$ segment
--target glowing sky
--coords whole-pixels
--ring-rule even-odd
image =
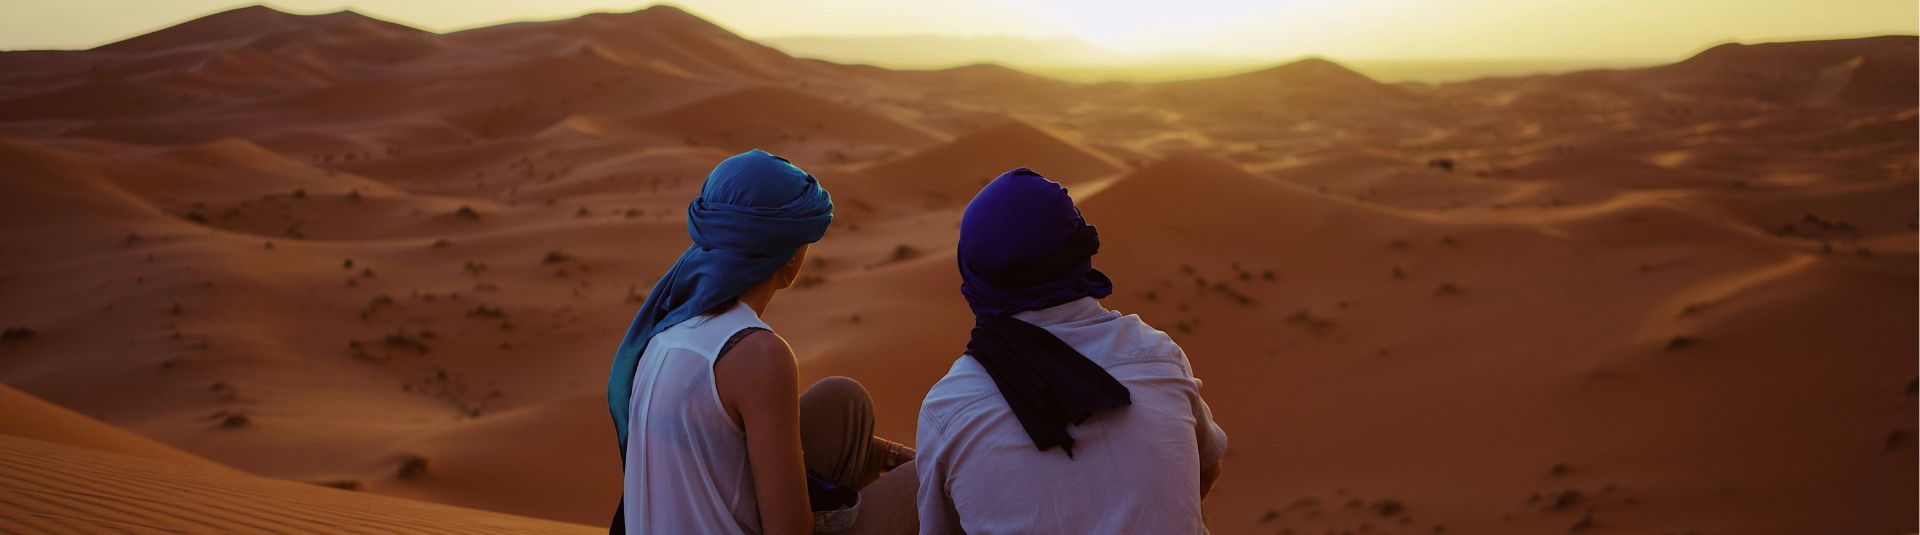
[[[1918,33],[1920,10],[1912,0],[994,0],[683,0],[675,3],[749,37],[930,34],[1043,37],[1072,36],[1127,53],[1196,52],[1222,56],[1285,57],[1316,54],[1340,58],[1678,58],[1717,42]],[[225,0],[0,0],[0,49],[85,48],[163,27],[192,17],[256,2]],[[291,12],[314,13],[348,9],[430,30],[446,31],[516,20],[562,18],[590,11],[628,11],[654,2],[628,0],[266,0],[266,4]]]

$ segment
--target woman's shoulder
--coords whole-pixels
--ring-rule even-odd
[[[716,373],[720,372],[723,368],[743,368],[749,370],[797,370],[796,355],[787,341],[771,330],[754,328],[740,331],[734,342],[723,349],[716,364]]]
[[[714,386],[723,404],[731,410],[735,407],[777,407],[795,403],[798,395],[798,372],[795,354],[786,341],[770,330],[754,330],[749,332],[735,344],[717,357],[713,365]]]
[[[697,315],[680,322],[656,335],[654,345],[680,347],[694,350],[716,358],[723,352],[739,342],[742,335],[750,334],[754,331],[771,331],[770,327],[758,318],[750,308],[737,303],[732,307],[717,307],[715,312]]]

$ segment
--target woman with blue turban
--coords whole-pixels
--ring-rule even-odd
[[[798,533],[849,527],[858,511],[858,490],[894,466],[910,480],[912,450],[873,436],[873,408],[865,390],[851,379],[830,376],[800,393],[795,354],[760,318],[776,292],[793,284],[811,243],[823,238],[832,220],[833,202],[816,178],[783,159],[756,149],[729,158],[714,168],[688,207],[687,224],[692,243],[653,287],[618,348],[608,382],[607,395],[624,462],[623,500],[612,525],[612,532],[677,534]]]
[[[1113,282],[1091,264],[1100,244],[1095,227],[1086,223],[1065,188],[1026,168],[1009,171],[985,185],[962,214],[957,255],[962,291],[976,319],[967,350],[925,397],[917,425],[918,512],[922,534],[971,533],[1205,533],[1199,504],[1211,488],[1228,440],[1212,419],[1186,355],[1170,337],[1137,317],[1108,310],[1098,300],[1112,294]]]

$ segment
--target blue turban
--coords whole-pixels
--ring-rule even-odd
[[[1130,392],[1105,370],[1044,329],[1011,317],[1014,313],[1051,307],[1086,297],[1102,298],[1112,294],[1112,282],[1090,263],[1099,246],[1096,228],[1086,223],[1064,187],[1022,167],[1008,172],[991,181],[968,205],[962,217],[957,256],[964,295],[977,318],[967,350],[988,373],[1037,448],[1044,451],[1058,445],[1071,458],[1074,440],[1066,429],[1103,410],[1130,405]]]
[[[660,331],[737,299],[746,289],[772,276],[793,258],[798,249],[823,237],[832,221],[833,205],[829,194],[815,178],[784,159],[757,149],[730,157],[714,168],[688,207],[687,226],[692,243],[654,286],[641,306],[616,353],[607,385],[607,397],[623,456],[629,433],[629,403],[638,361],[648,342]]]

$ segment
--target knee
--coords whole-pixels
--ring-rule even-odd
[[[803,401],[811,399],[824,402],[833,401],[863,405],[870,404],[870,396],[863,386],[856,380],[842,376],[829,376],[818,381],[809,387],[802,395]]]

